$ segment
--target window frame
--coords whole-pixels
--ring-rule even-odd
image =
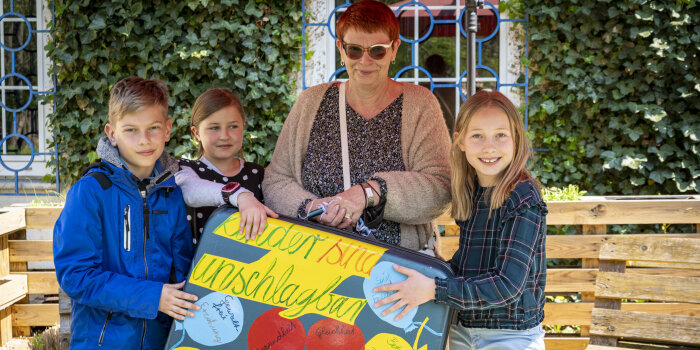
[[[16,170],[9,170],[0,164],[0,178],[6,178],[19,176],[37,179],[54,172],[48,167],[48,162],[54,153],[50,151],[48,144],[52,137],[49,127],[46,122],[46,116],[53,112],[53,105],[37,100],[37,144],[33,144],[34,150],[33,154],[25,155],[17,155],[5,154],[6,144],[0,145],[0,154],[5,165]],[[26,17],[32,26],[33,32],[29,35],[35,35],[36,48],[37,82],[36,86],[32,86],[34,93],[33,98],[38,99],[41,95],[52,94],[55,90],[55,82],[49,74],[52,62],[44,48],[50,39],[49,26],[53,18],[53,12],[46,0],[35,0],[36,11],[31,18],[26,14],[19,13]],[[13,131],[4,129],[7,121],[12,121],[13,113],[0,107],[0,119],[2,119],[0,140]],[[4,102],[6,92],[14,90],[28,90],[28,86],[5,86],[0,83],[0,97]],[[0,78],[8,73],[5,68],[5,58],[6,50],[0,48],[1,53],[0,60]],[[22,18],[6,18],[1,22],[23,22]],[[0,9],[4,9],[8,0],[0,0]],[[4,25],[0,25],[0,38],[4,38]],[[25,167],[22,171],[15,171]]]

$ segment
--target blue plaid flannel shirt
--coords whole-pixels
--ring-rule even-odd
[[[544,317],[546,266],[545,248],[547,208],[536,186],[531,182],[523,182],[518,184],[501,207],[495,210],[489,219],[489,207],[484,188],[478,187],[474,199],[477,206],[467,221],[456,221],[460,228],[459,249],[449,262],[457,278],[441,279],[436,277],[436,302],[442,302],[459,310],[458,320],[463,326],[472,328],[507,329],[525,330],[539,325]]]

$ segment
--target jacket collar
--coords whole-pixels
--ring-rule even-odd
[[[145,182],[147,191],[150,192],[151,189],[171,178],[179,169],[178,162],[165,151],[164,151],[156,162],[157,176],[150,178],[145,178],[140,180],[128,170],[121,160],[118,149],[112,145],[108,138],[105,136],[100,139],[97,148],[97,153],[100,158],[112,168],[117,168],[114,175],[127,183],[133,181],[138,184]]]

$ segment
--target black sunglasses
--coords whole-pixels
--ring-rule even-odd
[[[342,46],[348,58],[355,60],[361,59],[365,51],[368,52],[369,57],[375,60],[379,60],[383,58],[386,54],[388,49],[392,47],[393,41],[388,44],[376,44],[366,48],[360,45],[354,44],[343,43]]]

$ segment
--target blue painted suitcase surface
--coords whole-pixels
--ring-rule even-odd
[[[415,269],[430,277],[451,277],[449,265],[435,258],[329,227],[289,218],[269,219],[265,231],[254,240],[247,241],[238,231],[241,216],[234,208],[222,208],[215,212],[208,221],[196,252],[184,290],[199,297],[200,311],[195,312],[195,317],[173,322],[165,349],[251,349],[318,350],[322,349],[417,350],[444,350],[451,311],[445,305],[428,302],[415,309],[399,321],[393,319],[399,311],[386,316],[380,314],[387,306],[375,310],[373,303],[390,294],[372,292],[375,286],[398,282],[407,278],[393,269],[395,263]]]

